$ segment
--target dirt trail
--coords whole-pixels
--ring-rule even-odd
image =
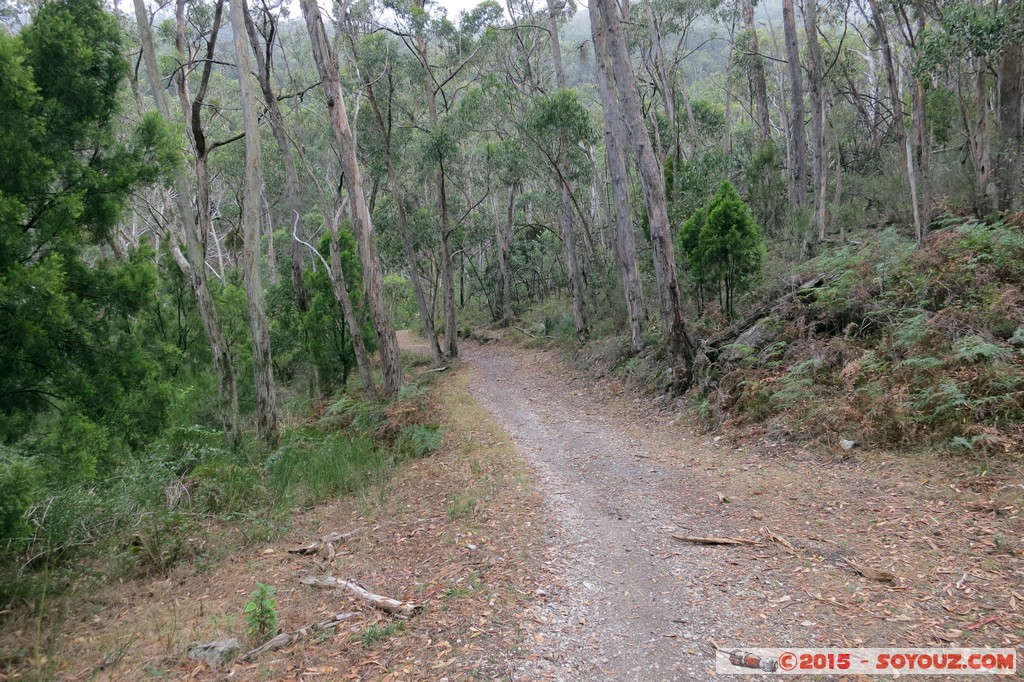
[[[1020,646],[1020,615],[1005,608],[1022,575],[1020,557],[1012,551],[1004,562],[987,560],[991,543],[978,542],[978,523],[965,539],[940,516],[950,511],[961,522],[966,511],[951,503],[944,485],[929,485],[918,470],[887,467],[887,462],[834,460],[790,451],[783,458],[762,448],[734,448],[716,439],[701,439],[585,380],[574,381],[552,354],[501,347],[470,346],[467,356],[476,369],[469,391],[500,424],[535,471],[551,522],[549,544],[551,583],[528,617],[531,653],[516,679],[694,680],[713,677],[715,646],[922,646],[947,645]],[[739,535],[764,541],[763,526],[794,542],[794,552],[770,541],[758,547],[722,548],[689,545],[672,539],[670,535]],[[898,586],[879,585],[852,573],[843,558],[898,571]],[[989,535],[1021,531],[1020,508],[1008,515],[980,517]],[[971,572],[972,590],[955,581]],[[915,540],[908,557],[900,541]],[[929,536],[917,546],[919,529]]]
[[[548,605],[539,611],[539,620],[549,620],[533,639],[537,651],[549,665],[538,666],[563,678],[653,680],[697,679],[707,677],[709,639],[727,640],[736,622],[750,622],[750,611],[735,602],[748,594],[747,584],[758,581],[757,574],[735,576],[738,587],[730,595],[707,579],[722,567],[723,553],[688,549],[671,539],[675,518],[686,512],[697,492],[689,486],[685,470],[661,462],[662,445],[640,434],[627,434],[620,419],[586,393],[543,371],[525,355],[479,349],[470,356],[479,368],[470,391],[502,425],[537,472],[539,486],[557,523],[552,540],[564,584]],[[676,447],[683,451],[696,444],[679,443]],[[524,671],[524,680],[539,671]]]

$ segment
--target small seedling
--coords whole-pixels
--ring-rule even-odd
[[[277,602],[273,598],[277,588],[257,582],[257,588],[251,593],[250,598],[245,607],[245,618],[247,625],[247,634],[251,637],[260,641],[265,641],[277,633]]]

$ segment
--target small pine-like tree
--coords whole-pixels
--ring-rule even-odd
[[[760,270],[763,253],[761,232],[748,205],[742,200],[735,188],[728,180],[724,180],[706,207],[697,210],[681,227],[678,236],[680,247],[686,255],[695,284],[698,308],[702,310],[711,295],[717,294],[721,308],[730,319],[734,316],[736,297],[748,288],[754,275]]]

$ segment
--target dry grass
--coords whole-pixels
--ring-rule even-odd
[[[166,579],[137,581],[69,591],[60,605],[67,610],[59,640],[48,647],[34,631],[30,610],[8,616],[10,626],[0,638],[0,651],[25,654],[12,662],[0,680],[51,677],[66,680],[183,678],[203,680],[221,679],[230,673],[234,679],[379,679],[383,680],[500,679],[509,676],[521,638],[521,619],[537,585],[535,575],[543,549],[542,525],[533,519],[539,506],[526,469],[508,439],[466,392],[471,370],[464,366],[442,376],[427,400],[446,431],[443,449],[431,457],[406,464],[385,485],[292,515],[292,531],[282,540],[235,551],[230,544],[221,548],[222,558],[179,566]],[[233,636],[245,640],[244,606],[257,581],[277,587],[279,627],[289,632],[350,609],[361,613],[348,627],[219,671],[187,659],[189,644]],[[398,627],[396,618],[371,609],[357,598],[299,584],[304,575],[331,574],[355,580],[378,593],[423,604],[422,611]],[[370,529],[340,547],[331,562],[286,552],[331,531],[346,531],[361,527]]]

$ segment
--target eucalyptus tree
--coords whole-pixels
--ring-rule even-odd
[[[368,35],[363,42],[367,49],[360,49],[360,38],[356,35],[356,25],[349,19],[346,28],[353,58],[359,64],[367,99],[373,114],[373,121],[382,145],[383,156],[396,213],[396,223],[408,272],[425,337],[436,365],[441,363],[442,355],[434,324],[433,306],[422,275],[413,235],[406,212],[406,195],[401,181],[393,142],[395,135],[395,111],[396,83],[399,78],[395,72],[394,61],[397,57],[390,42],[383,33]]]
[[[452,175],[457,173],[461,125],[454,115],[464,84],[465,73],[487,42],[485,28],[499,20],[502,9],[492,0],[487,0],[470,12],[464,14],[461,26],[457,26],[445,16],[432,16],[424,0],[410,2],[393,2],[386,5],[395,15],[397,26],[386,26],[386,30],[400,40],[418,63],[427,121],[421,127],[424,133],[424,164],[433,169],[433,198],[437,207],[439,258],[444,322],[444,340],[440,350],[450,358],[458,355],[458,336],[453,243],[462,218],[453,219],[452,204]]]
[[[676,274],[672,232],[668,217],[663,171],[654,154],[650,137],[641,110],[639,97],[632,69],[629,48],[625,37],[618,5],[614,0],[596,0],[591,3],[590,13],[593,32],[606,32],[610,69],[619,111],[624,119],[627,135],[641,180],[648,218],[660,306],[662,331],[667,347],[673,356],[682,362],[683,376],[676,379],[683,388],[688,387],[692,380],[692,370],[697,351],[697,343],[691,332],[683,311],[681,297]]]
[[[383,273],[377,251],[372,219],[363,189],[363,183],[358,160],[355,140],[350,123],[340,84],[337,55],[330,42],[316,0],[301,0],[300,4],[310,38],[312,51],[325,93],[329,117],[339,153],[344,176],[344,183],[349,198],[363,269],[363,278],[384,376],[384,397],[394,397],[403,383],[403,373],[396,335],[385,306]]]
[[[824,92],[826,66],[823,62],[819,40],[819,29],[817,9],[817,0],[803,0],[803,13],[809,100],[811,121],[812,181],[813,185],[812,206],[812,228],[819,241],[826,239],[828,223],[826,215],[827,199],[827,158],[825,144],[826,96]]]
[[[563,134],[559,139],[557,162],[555,167],[560,193],[559,219],[560,231],[565,249],[566,260],[577,339],[581,342],[585,341],[588,335],[584,296],[584,283],[577,255],[576,244],[572,215],[572,203],[576,202],[572,196],[573,188],[571,180],[567,178],[569,162],[569,142]],[[547,0],[549,27],[549,34],[556,85],[559,91],[566,90],[566,80],[562,60],[561,46],[559,34],[560,10],[556,0]]]
[[[246,30],[256,61],[255,74],[261,90],[271,130],[278,148],[284,172],[285,200],[288,208],[291,251],[291,277],[296,306],[303,312],[309,309],[310,297],[305,285],[303,273],[304,256],[303,211],[297,166],[274,82],[276,75],[274,71],[274,61],[279,19],[278,15],[264,0],[260,0],[259,12],[261,19],[258,25],[246,6],[244,14]],[[273,233],[269,242],[273,244]]]
[[[771,138],[772,132],[765,74],[764,59],[760,52],[760,44],[754,18],[754,4],[752,0],[741,0],[744,29],[743,40],[741,45],[742,61],[746,66],[750,87],[751,95],[756,111],[756,122],[759,129],[761,142],[766,144]]]
[[[804,90],[794,4],[793,0],[783,0],[783,20],[786,56],[788,64],[790,93],[789,129],[790,165],[788,178],[791,204],[798,214],[807,206],[807,180],[805,114]]]
[[[612,90],[612,76],[610,72],[607,40],[602,24],[594,21],[592,12],[592,30],[597,77],[604,121],[604,133],[605,149],[615,211],[615,224],[611,234],[615,263],[623,289],[630,329],[631,346],[635,352],[642,350],[645,344],[643,332],[645,313],[643,288],[640,280],[632,218],[632,211],[629,193],[629,180],[624,143],[626,136],[625,126],[619,112],[618,102]]]
[[[257,429],[260,439],[275,447],[279,438],[279,422],[271,347],[260,270],[260,199],[263,181],[260,145],[259,113],[253,88],[243,0],[229,0],[229,12],[234,44],[243,119],[243,130],[245,146],[244,169],[244,182],[242,198],[242,225],[243,231],[242,260],[243,278],[248,308],[248,316],[251,338],[257,409]]]

